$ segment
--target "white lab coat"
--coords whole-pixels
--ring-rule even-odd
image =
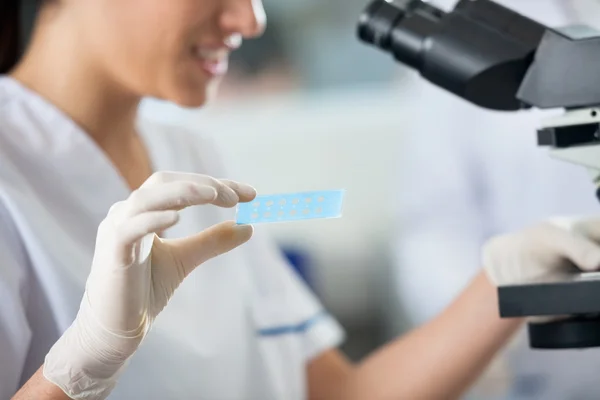
[[[93,256],[96,229],[112,204],[127,197],[130,190],[105,156],[79,127],[46,101],[9,78],[0,78],[0,398],[7,399],[39,368],[49,348],[75,317]],[[325,311],[259,229],[248,244],[202,266],[183,283],[132,360],[112,395],[111,399],[179,399],[232,400],[305,399],[305,364],[312,358],[342,342],[342,328]],[[140,121],[140,130],[149,149],[155,170],[171,170],[203,173],[218,177],[226,177],[213,144],[208,138],[175,128]],[[232,218],[232,211],[206,206],[184,210],[180,223],[166,233],[167,237],[179,237],[197,232],[215,223]]]
[[[410,122],[403,132],[404,143],[399,153],[401,189],[397,197],[399,235],[393,243],[395,258],[394,285],[396,300],[412,326],[422,324],[441,312],[480,270],[480,247],[490,236],[520,229],[551,216],[600,214],[600,205],[595,197],[595,188],[584,169],[552,159],[544,149],[536,146],[536,129],[543,118],[556,111],[511,113],[490,112],[476,107],[412,75],[406,84],[405,93],[415,99]],[[523,331],[519,339],[474,390],[471,398],[477,400],[500,399],[523,400],[590,400],[600,398],[600,350],[572,351],[533,351],[529,349]]]

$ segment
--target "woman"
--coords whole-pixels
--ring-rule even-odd
[[[142,96],[159,97],[190,108],[204,104],[212,87],[226,69],[228,53],[241,45],[241,39],[261,35],[266,18],[259,0],[43,0],[29,47],[19,62],[8,44],[16,43],[18,1],[11,0],[13,15],[2,9],[2,71],[8,74],[0,80],[0,290],[3,305],[0,311],[0,397],[20,399],[158,399],[192,398],[211,399],[446,399],[458,397],[521,323],[498,318],[495,285],[525,275],[543,275],[567,259],[587,270],[600,266],[600,249],[591,236],[575,235],[572,229],[545,224],[531,230],[492,241],[485,250],[485,269],[462,295],[435,321],[382,349],[361,364],[353,367],[335,348],[342,340],[342,330],[287,267],[267,240],[257,235],[249,241],[253,229],[232,225],[227,208],[254,198],[256,192],[245,184],[211,178],[225,176],[212,145],[206,138],[137,120],[136,110]],[[600,231],[600,224],[585,220],[589,232]]]

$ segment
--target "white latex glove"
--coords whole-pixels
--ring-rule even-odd
[[[222,207],[232,207],[239,203],[254,200],[257,192],[249,186],[202,175],[163,172],[155,174],[126,200],[114,205],[98,229],[94,259],[78,314],[74,322],[47,354],[43,370],[45,377],[74,399],[104,399],[109,395],[128,359],[134,353],[149,330],[154,320],[167,304],[174,292],[189,273],[207,260],[229,251],[249,240],[252,235],[252,226],[236,226],[232,221],[219,224],[190,237],[174,240],[162,240],[155,234],[177,224],[179,216],[177,211],[189,206],[211,204]]]
[[[600,269],[600,218],[557,218],[548,222],[517,233],[500,236],[490,240],[483,248],[483,264],[489,278],[495,285],[500,286],[527,281],[542,279],[561,269],[567,271],[574,266],[584,271],[595,271]]]

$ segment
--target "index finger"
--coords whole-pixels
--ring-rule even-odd
[[[252,186],[235,181],[225,179],[221,179],[220,181],[236,192],[239,198],[239,202],[245,203],[253,200],[256,198],[257,194],[256,190]]]
[[[178,172],[162,171],[153,174],[141,187],[153,186],[158,184],[179,181],[184,181],[193,182],[198,184],[212,186],[217,192],[217,197],[212,203],[221,207],[233,207],[240,201],[244,202],[251,201],[256,195],[256,191],[249,185],[227,180],[219,180],[207,175],[202,174]]]

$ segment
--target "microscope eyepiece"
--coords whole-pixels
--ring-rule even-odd
[[[422,63],[422,55],[426,40],[430,34],[436,30],[438,22],[445,16],[444,11],[420,0],[398,0],[394,1],[376,0],[369,5],[360,17],[358,27],[358,35],[361,40],[372,45],[376,46],[385,51],[390,52],[401,62],[418,69]]]
[[[372,0],[360,17],[358,25],[358,37],[362,41],[392,55],[400,63],[418,71],[423,77],[438,86],[482,107],[498,110],[515,110],[528,107],[525,103],[517,99],[517,92],[544,34],[546,27],[490,0],[460,0],[454,10],[446,12],[423,0]]]

